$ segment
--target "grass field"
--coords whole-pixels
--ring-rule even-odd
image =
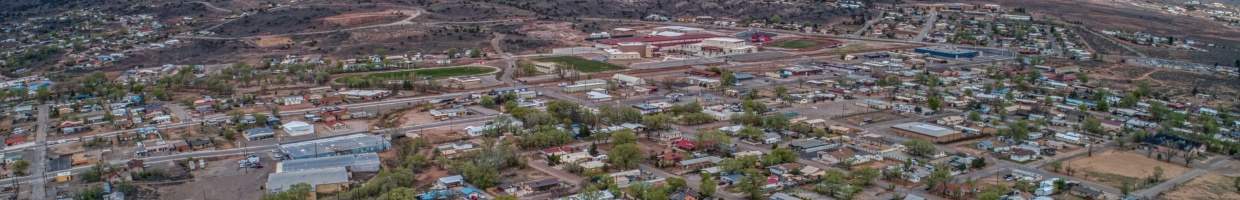
[[[608,71],[620,69],[624,69],[624,67],[609,63],[585,59],[580,57],[572,56],[558,56],[554,57],[537,58],[536,61],[545,62],[552,62],[560,64],[562,66],[567,66],[581,72],[588,73]]]
[[[342,77],[336,80],[340,83],[354,83],[368,81],[378,81],[395,80],[410,79],[411,75],[415,76],[419,79],[438,79],[451,77],[477,75],[495,72],[496,68],[477,66],[457,66],[455,67],[449,67],[433,68],[410,70],[389,72],[375,73],[360,75],[354,75]]]
[[[796,49],[801,49],[814,47],[820,44],[816,41],[810,40],[802,40],[799,39],[795,40],[788,40],[776,42],[772,46],[781,48]]]

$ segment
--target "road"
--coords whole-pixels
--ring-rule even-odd
[[[202,158],[243,155],[247,153],[255,153],[269,151],[276,149],[279,144],[267,144],[261,145],[248,146],[243,148],[235,148],[229,149],[188,152],[170,155],[154,156],[139,158],[149,165],[193,158]],[[496,115],[480,115],[480,116],[409,126],[368,131],[364,130],[338,134],[345,135],[363,133],[390,134],[403,134],[408,132],[412,132],[449,126],[459,126],[465,124],[471,124],[483,122],[493,119]],[[16,177],[18,182],[38,184],[48,178],[32,173],[32,175],[20,177]],[[47,174],[54,174],[64,172],[73,172],[73,174],[78,174],[84,172],[94,166],[80,166],[69,169],[52,172],[47,172]],[[132,159],[118,159],[106,161],[111,165],[117,165],[124,164]],[[318,138],[307,138],[305,139],[284,141],[281,143],[292,143],[313,140]],[[8,178],[0,180],[3,183],[11,182],[13,178]],[[31,169],[39,170],[44,168],[40,167],[36,167]]]
[[[32,192],[30,197],[36,199],[47,199],[47,194],[45,186],[48,172],[45,170],[49,167],[47,161],[49,160],[47,154],[47,131],[52,122],[50,120],[49,115],[50,107],[45,104],[37,107],[37,122],[35,148],[36,155],[32,162],[33,170],[29,176],[43,177],[31,183]]]
[[[451,98],[475,94],[475,92],[457,92],[437,95],[400,98],[396,98],[378,101],[356,103],[339,105],[338,107],[348,109],[363,109],[375,107],[400,106],[404,106],[411,105],[417,102],[422,101],[447,98]],[[206,121],[223,120],[230,118],[226,113],[217,113],[196,119],[194,118],[175,123],[171,123],[155,126],[156,128],[161,130],[168,129],[182,128],[200,124]],[[79,136],[84,141],[88,141],[87,139],[98,137],[111,137],[120,134],[132,133],[137,131],[137,129],[128,129],[98,133],[93,135]],[[299,115],[317,112],[320,108],[308,108],[295,110],[282,111],[278,112],[281,117]],[[34,145],[19,148],[5,149],[2,153],[14,152],[38,146]],[[61,144],[73,143],[78,141],[69,141]]]
[[[1209,171],[1221,168],[1227,163],[1226,161],[1231,159],[1221,155],[1220,157],[1212,160],[1204,166],[1195,168],[1192,170],[1177,177],[1162,182],[1154,186],[1132,193],[1133,196],[1146,198],[1147,199],[1153,199],[1165,192],[1208,172]]]
[[[228,13],[233,11],[226,9],[225,9],[217,6],[209,2],[201,1],[196,1],[193,3],[198,3],[203,5],[209,9],[214,11]]]
[[[863,26],[850,35],[853,35],[851,36],[862,37],[867,30],[874,24],[883,19],[880,17],[877,18],[867,19]]]
[[[298,36],[313,35],[333,33],[352,31],[385,27],[408,25],[417,24],[412,21],[423,13],[423,10],[401,10],[395,11],[409,16],[400,20],[388,23],[347,28],[329,30],[289,33],[253,36],[233,37],[200,36],[184,35],[172,36],[176,39],[189,39],[212,40],[227,40],[252,39],[264,37],[283,36]]]
[[[929,18],[923,26],[919,32],[917,36],[911,39],[912,41],[919,42],[923,41],[928,36],[929,32],[933,29],[934,25],[939,18],[939,14],[937,10],[932,10],[929,14]]]

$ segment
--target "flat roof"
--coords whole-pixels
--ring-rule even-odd
[[[898,129],[912,132],[925,135],[936,137],[941,137],[956,133],[956,131],[949,128],[944,127],[926,123],[918,122],[908,122],[910,123],[905,123],[894,125],[891,127]]]
[[[692,33],[676,36],[662,36],[654,35],[642,36],[638,37],[618,38],[599,40],[599,43],[612,45],[616,45],[622,43],[638,42],[647,43],[654,43],[667,41],[684,40],[697,40],[716,37],[720,37],[718,35],[710,34]]]
[[[292,172],[310,170],[337,167],[346,167],[355,172],[377,172],[381,163],[379,156],[375,153],[365,153],[361,154],[344,155],[302,159],[283,161],[278,164],[276,169],[277,173],[288,172]]]
[[[267,177],[266,187],[268,193],[280,192],[290,188],[293,184],[306,183],[310,185],[312,189],[316,186],[321,184],[344,183],[349,181],[349,172],[343,167],[328,168],[309,170],[295,172],[273,173]]]
[[[279,145],[280,150],[284,153],[289,155],[294,158],[325,153],[351,150],[368,147],[382,146],[386,146],[387,141],[383,137],[369,134],[355,134],[314,140],[289,143]]]

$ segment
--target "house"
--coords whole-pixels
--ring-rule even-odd
[[[722,85],[721,81],[717,79],[698,76],[689,76],[684,78],[685,82],[691,85],[706,88],[713,88],[718,87]]]
[[[246,129],[243,133],[246,139],[250,141],[254,141],[271,138],[275,138],[275,133],[273,129],[268,127],[259,127],[255,128]]]
[[[644,85],[645,83],[644,79],[638,77],[622,74],[617,73],[612,76],[612,79],[619,83],[623,84],[624,85],[631,86]]]
[[[461,175],[452,175],[454,176],[449,176],[438,178],[435,185],[440,186],[448,188],[462,186],[464,185],[464,177]]]
[[[560,180],[556,178],[547,178],[545,179],[537,180],[525,183],[522,188],[527,191],[545,191],[559,187],[561,184]]]
[[[767,133],[764,133],[762,138],[763,144],[775,144],[781,141],[781,137],[782,138],[779,134],[770,132],[765,132]]]
[[[594,91],[590,91],[586,93],[588,99],[595,102],[608,101],[612,100],[612,96],[605,93],[605,92]]]
[[[185,143],[188,145],[191,150],[200,150],[212,147],[214,141],[209,138],[203,137],[199,137],[197,138],[189,138],[185,139]]]
[[[447,120],[463,116],[468,115],[468,110],[461,108],[452,108],[450,109],[440,109],[430,110],[429,113],[434,119],[439,120]]]
[[[1074,144],[1084,144],[1086,141],[1086,136],[1080,134],[1075,132],[1060,132],[1062,133],[1057,133],[1055,134],[1055,138],[1056,140]]]
[[[714,165],[722,161],[723,159],[719,157],[715,156],[708,156],[704,157],[684,160],[677,162],[677,165],[682,169],[691,171],[692,170],[700,169],[710,165]]]

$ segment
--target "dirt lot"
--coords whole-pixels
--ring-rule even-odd
[[[269,37],[261,37],[255,40],[256,46],[264,48],[277,47],[285,46],[293,43],[290,37],[282,36],[271,36]]]
[[[1216,173],[1208,173],[1194,179],[1187,183],[1167,193],[1163,198],[1168,199],[1208,199],[1212,200],[1235,199],[1240,199],[1240,193],[1236,192],[1234,187],[1231,186],[1233,177],[1223,175]]]
[[[896,120],[905,118],[905,116],[890,112],[885,112],[880,111],[876,112],[860,113],[840,117],[836,119],[852,125],[861,126],[867,124],[880,123],[885,121]]]
[[[180,199],[189,200],[212,199],[259,199],[265,192],[260,189],[266,182],[267,174],[274,172],[276,163],[264,156],[263,165],[268,167],[260,169],[237,169],[237,162],[241,157],[208,161],[206,169],[193,172],[195,179],[187,183],[158,187],[162,199]]]
[[[1141,183],[1143,179],[1152,175],[1156,166],[1161,167],[1164,171],[1163,178],[1167,179],[1179,176],[1189,169],[1174,164],[1163,162],[1150,158],[1145,157],[1145,155],[1123,151],[1108,151],[1089,157],[1082,157],[1064,162],[1063,165],[1066,168],[1070,167],[1077,170],[1074,176],[1098,182],[1115,187],[1120,187],[1125,179],[1134,184]]]
[[[406,10],[385,10],[381,11],[347,13],[323,18],[323,21],[332,24],[343,26],[359,26],[392,21],[401,19],[416,13],[416,11]]]

